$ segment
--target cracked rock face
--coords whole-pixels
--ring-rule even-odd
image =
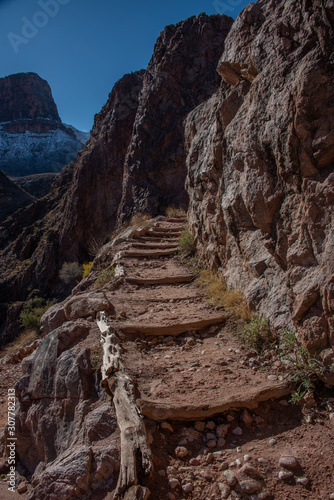
[[[116,422],[111,404],[100,397],[98,386],[95,382],[90,359],[90,350],[81,345],[90,333],[91,324],[83,319],[75,322],[67,322],[61,327],[48,334],[35,353],[25,361],[25,374],[16,387],[19,403],[16,425],[18,459],[31,478],[32,490],[30,499],[51,498],[68,498],[82,494],[89,494],[92,490],[109,487],[114,482],[114,473],[119,469],[118,460]]]
[[[200,254],[208,259],[212,266],[220,267],[228,285],[243,290],[249,302],[279,330],[289,327],[299,329],[310,351],[321,350],[334,343],[333,300],[334,295],[333,266],[334,135],[333,76],[333,37],[334,5],[332,1],[260,1],[247,7],[236,20],[225,42],[225,49],[217,66],[223,81],[219,91],[189,115],[186,122],[187,164],[188,169],[187,188],[190,200],[189,218],[192,230],[196,233]]]

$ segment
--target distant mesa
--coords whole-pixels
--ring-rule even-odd
[[[77,154],[83,147],[90,133],[81,132],[71,126],[63,124],[59,115],[49,84],[35,73],[19,73],[0,79],[0,169],[8,176],[17,177],[50,172],[57,173],[67,164],[74,160]]]

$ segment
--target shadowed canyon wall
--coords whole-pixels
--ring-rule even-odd
[[[223,80],[218,92],[189,115],[186,123],[187,161],[188,170],[187,187],[190,200],[189,217],[191,229],[196,233],[199,252],[216,268],[220,268],[229,286],[240,288],[252,306],[269,319],[278,330],[295,326],[300,330],[309,349],[320,350],[334,344],[334,237],[333,233],[334,165],[333,39],[334,1],[260,1],[246,8],[235,22],[226,40],[225,49],[217,68]]]

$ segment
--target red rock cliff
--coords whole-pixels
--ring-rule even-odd
[[[187,188],[190,199],[189,220],[197,237],[199,251],[215,268],[219,267],[228,284],[243,290],[249,302],[279,330],[288,327],[300,329],[310,350],[321,350],[334,345],[334,267],[333,226],[334,176],[334,108],[333,101],[334,5],[332,1],[320,0],[291,2],[262,0],[247,7],[235,22],[229,34],[218,67],[222,80],[221,88],[213,97],[190,114],[185,125],[188,151],[188,169]]]

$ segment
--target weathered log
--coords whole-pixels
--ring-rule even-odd
[[[152,455],[148,443],[144,421],[136,402],[134,384],[130,376],[126,374],[121,359],[121,349],[116,333],[108,324],[105,312],[101,312],[96,320],[101,332],[104,352],[102,370],[102,383],[108,393],[113,395],[113,401],[115,408],[117,421],[121,434],[121,468],[114,496],[115,499],[121,498],[123,493],[127,491],[125,499],[147,499],[150,491],[141,487],[131,491],[131,487],[138,485],[137,466],[143,475],[150,475],[153,469]],[[134,496],[138,494],[143,496]]]
[[[117,422],[121,432],[121,465],[115,497],[116,498],[131,486],[138,485],[137,466],[145,476],[150,475],[153,469],[152,455],[148,443],[143,418],[137,406],[135,399],[133,382],[129,376],[123,372],[118,372],[115,377],[114,403],[116,414]]]
[[[139,486],[132,486],[126,493],[124,497],[124,500],[146,500],[148,499],[150,495],[150,491],[146,488]]]

